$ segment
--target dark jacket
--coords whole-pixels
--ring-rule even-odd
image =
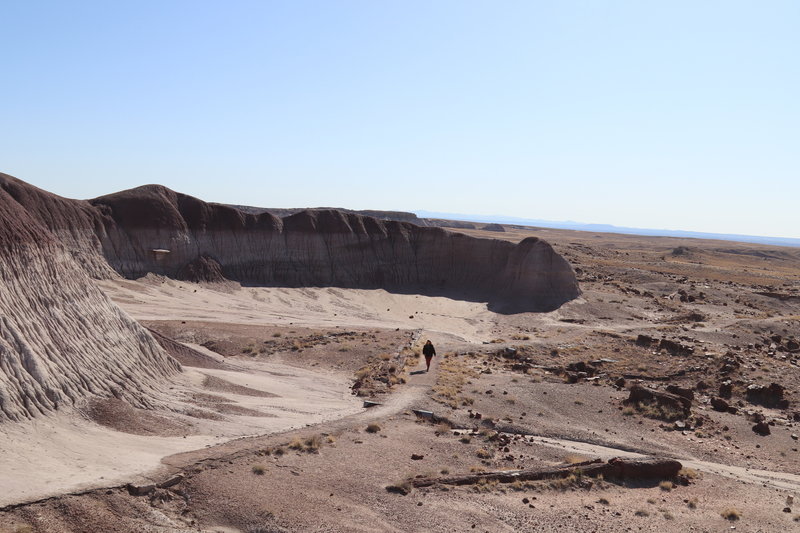
[[[423,348],[423,354],[427,357],[431,357],[435,355],[436,355],[435,349],[433,345],[431,344],[425,344]]]

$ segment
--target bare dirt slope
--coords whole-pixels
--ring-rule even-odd
[[[234,370],[192,370],[220,380],[207,382],[206,395],[232,395],[237,386],[264,390],[244,372],[235,380],[229,372],[272,365],[348,376],[358,408],[305,427],[231,441],[166,457],[130,490],[121,485],[8,509],[0,513],[0,530],[67,531],[208,531],[253,533],[259,531],[723,531],[791,531],[800,525],[798,427],[800,304],[800,251],[790,249],[708,241],[678,240],[507,228],[491,235],[514,240],[547,231],[547,239],[577,267],[584,295],[553,312],[504,315],[491,312],[484,304],[367,290],[246,288],[190,284],[152,277],[138,281],[102,282],[103,291],[145,325],[185,344],[200,347]],[[589,459],[641,455],[676,458],[687,468],[678,479],[624,480],[571,477],[535,482],[494,482],[414,488],[414,480],[476,475],[483,471],[548,469]],[[416,355],[425,338],[432,339],[438,351],[431,374]],[[233,406],[255,410],[275,398],[239,395]],[[628,402],[633,387],[641,384],[661,395],[651,400]],[[209,411],[210,399],[198,395],[195,406]],[[293,400],[302,411],[315,393]],[[359,408],[364,399],[382,404],[368,409]]]

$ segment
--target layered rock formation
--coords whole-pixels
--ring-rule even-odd
[[[207,203],[159,186],[145,186],[90,201],[108,221],[100,238],[102,249],[110,265],[124,276],[136,278],[149,272],[195,280],[213,279],[221,273],[226,278],[253,285],[306,286],[332,286],[348,288],[382,288],[392,291],[441,295],[486,302],[495,310],[508,312],[553,310],[580,294],[571,266],[546,243],[531,237],[516,245],[505,241],[478,238],[397,221],[389,221],[333,210],[307,210],[281,219],[267,213],[249,214],[228,206]]]
[[[26,191],[46,202],[33,209],[24,207],[6,189],[7,180],[0,176],[0,422],[30,418],[79,401],[89,395],[116,396],[138,406],[150,406],[162,378],[179,370],[179,365],[163,351],[147,332],[105,297],[74,259],[72,253],[81,255],[92,242],[92,233],[81,233],[81,226],[60,236],[68,244],[77,244],[71,254],[43,222],[68,225],[70,220],[80,221],[83,206],[49,195],[42,196],[33,188]],[[92,265],[100,259],[90,248],[83,264]],[[108,272],[110,267],[101,265],[100,271]],[[58,208],[70,204],[69,210]]]
[[[236,280],[244,284],[278,286],[330,286],[440,295],[487,302],[492,309],[505,312],[552,310],[580,294],[572,267],[546,243],[531,237],[516,245],[505,241],[480,239],[405,222],[383,220],[335,210],[306,210],[281,219],[268,213],[252,214],[227,206],[207,203],[159,186],[146,186],[86,201],[64,199],[0,173],[0,420],[17,420],[47,412],[91,394],[122,397],[136,405],[147,405],[161,378],[179,369],[179,364],[165,353],[151,335],[117,308],[90,282],[90,278],[139,277],[151,272],[194,281]]]
[[[383,288],[391,291],[442,295],[487,302],[494,311],[511,312],[553,310],[580,294],[571,266],[546,243],[531,237],[517,244],[491,239],[480,239],[435,228],[421,227],[410,223],[384,220],[335,210],[306,210],[281,219],[268,213],[250,214],[229,206],[207,203],[153,184],[87,201],[62,199],[7,176],[1,176],[0,184],[35,218],[41,221],[67,248],[93,278],[105,278],[117,273],[132,279],[151,273],[196,281],[216,281],[222,277],[250,285],[305,286],[333,286],[347,288]]]

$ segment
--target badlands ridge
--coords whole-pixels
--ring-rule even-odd
[[[191,281],[233,281],[252,286],[379,288],[393,292],[447,296],[465,300],[489,302],[489,308],[501,312],[550,311],[581,294],[572,268],[550,245],[532,236],[518,243],[477,238],[402,222],[388,221],[332,210],[303,211],[282,219],[267,213],[249,214],[231,207],[207,202],[153,184],[87,201],[62,198],[0,173],[0,417],[0,421],[27,419],[95,395],[121,398],[140,408],[158,401],[157,379],[179,371],[181,366],[162,350],[150,334],[111,302],[89,279],[139,278],[150,273]]]

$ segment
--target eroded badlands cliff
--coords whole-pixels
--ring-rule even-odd
[[[0,186],[0,422],[29,418],[75,403],[89,395],[117,396],[139,406],[148,406],[156,396],[161,378],[179,370],[179,365],[163,351],[147,332],[103,295],[67,250],[33,214],[28,212]],[[53,219],[61,214],[51,212]]]
[[[146,405],[160,378],[180,368],[144,330],[115,306],[91,283],[89,278],[138,277],[151,273],[196,281],[234,280],[244,284],[293,287],[328,286],[438,295],[487,302],[492,310],[512,312],[553,310],[580,294],[572,267],[545,242],[531,237],[518,244],[451,233],[444,230],[330,210],[303,211],[281,219],[268,213],[250,214],[225,205],[211,204],[154,184],[86,201],[62,198],[0,173],[0,420],[30,417],[91,394],[122,396],[137,405]]]

